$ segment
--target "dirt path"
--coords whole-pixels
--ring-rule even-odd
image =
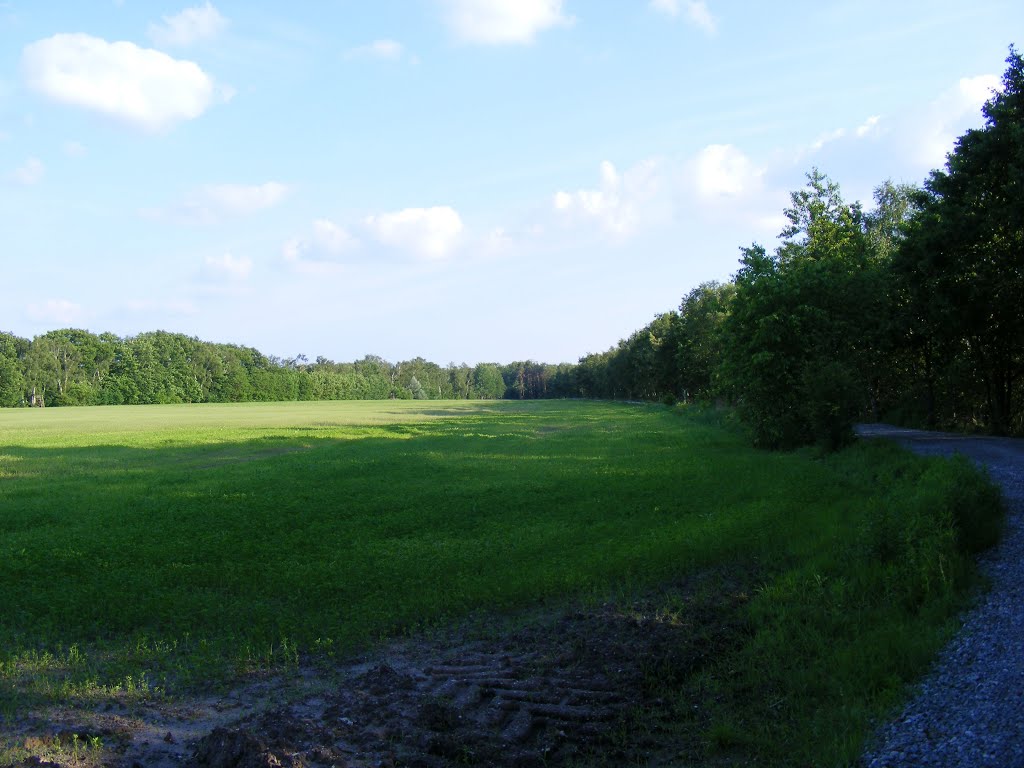
[[[981,567],[991,581],[991,589],[963,619],[963,629],[944,651],[899,717],[880,731],[877,744],[864,756],[863,763],[872,768],[904,766],[987,766],[1007,768],[1024,765],[1024,440],[924,432],[874,424],[860,427],[861,436],[894,439],[917,453],[936,455],[961,453],[986,467],[994,481],[1002,488],[1009,512],[1004,540],[981,559]]]

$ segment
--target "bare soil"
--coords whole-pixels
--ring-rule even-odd
[[[228,693],[157,698],[128,708],[115,701],[71,702],[19,718],[17,734],[32,755],[20,765],[69,767],[87,765],[226,768],[262,768],[272,766],[346,766],[350,768],[480,766],[659,765],[698,763],[705,751],[702,734],[707,727],[700,680],[721,653],[734,648],[748,636],[742,609],[754,579],[747,569],[705,574],[631,598],[537,610],[528,615],[479,617],[453,627],[394,642],[363,657],[328,665],[322,659],[261,678],[245,680]],[[103,748],[75,755],[70,744],[73,733],[80,744],[98,736]],[[55,740],[68,748],[54,751]]]

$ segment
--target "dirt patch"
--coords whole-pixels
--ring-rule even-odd
[[[750,574],[709,574],[632,599],[537,612],[529,617],[479,619],[448,630],[395,643],[364,658],[328,669],[305,667],[274,678],[249,682],[223,696],[156,703],[126,713],[67,708],[38,715],[24,736],[46,741],[49,732],[103,732],[103,751],[96,764],[119,766],[195,766],[199,768],[248,768],[272,766],[348,766],[352,768],[480,766],[653,765],[699,760],[703,750],[702,706],[696,681],[709,664],[746,639],[742,608],[747,599]],[[63,766],[82,764],[42,751],[33,756]]]

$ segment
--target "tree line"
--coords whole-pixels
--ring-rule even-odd
[[[82,329],[61,329],[42,334],[31,340],[0,332],[0,406],[51,406],[358,399],[493,399],[506,397],[506,375],[514,389],[525,376],[528,396],[541,396],[530,379],[533,363],[503,367],[485,362],[472,367],[453,363],[443,367],[420,358],[393,364],[371,354],[356,362],[338,363],[319,356],[313,363],[302,355],[286,359],[268,356],[251,347],[207,342],[183,334],[155,331],[124,338],[106,332],[98,335]]]
[[[730,283],[704,283],[685,296],[678,310],[665,313],[608,351],[582,359],[575,373],[579,393],[588,397],[718,399],[734,404],[758,446],[786,449],[815,442],[831,449],[850,439],[855,419],[885,419],[906,424],[990,430],[999,434],[1024,434],[1024,403],[1019,384],[1024,367],[1024,61],[1012,46],[1000,89],[983,106],[984,126],[961,135],[942,170],[934,170],[921,187],[885,182],[876,189],[871,210],[844,200],[838,185],[816,169],[808,174],[806,188],[792,193],[780,244],[771,254],[758,243],[741,249],[740,268]]]
[[[481,363],[473,366],[451,363],[443,367],[420,357],[394,364],[372,354],[353,362],[335,362],[321,356],[311,363],[304,354],[289,358],[268,357],[252,347],[207,342],[184,334],[156,331],[123,338],[110,333],[94,334],[84,329],[53,330],[30,340],[0,331],[0,407],[316,400],[393,399],[525,399],[575,397],[572,364],[553,365],[524,360],[507,364]]]
[[[1024,61],[1011,46],[1001,88],[983,105],[984,126],[960,136],[943,169],[933,171],[921,187],[885,182],[876,189],[872,209],[845,201],[837,184],[814,168],[804,188],[792,193],[779,246],[771,252],[757,242],[741,249],[740,268],[729,283],[709,282],[690,290],[676,310],[666,312],[607,351],[559,366],[531,361],[440,366],[420,358],[393,364],[371,355],[352,363],[268,357],[253,348],[208,342],[160,330],[127,338],[75,329],[55,330],[29,340],[0,332],[0,406],[218,402],[391,398],[524,399],[568,397],[726,402],[734,405],[758,446],[786,449],[814,443],[833,449],[850,439],[854,421],[865,418],[936,427],[983,428],[998,433],[1024,434],[1024,402],[1018,385],[1024,363]]]

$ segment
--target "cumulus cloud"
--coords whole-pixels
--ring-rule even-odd
[[[916,132],[914,147],[916,158],[924,167],[935,168],[944,165],[947,153],[953,150],[956,138],[966,129],[965,119],[972,118],[976,120],[984,103],[997,91],[1001,89],[1001,79],[995,75],[982,75],[969,78],[961,78],[957,84],[942,94],[925,109],[911,127],[911,136]]]
[[[168,46],[187,46],[200,41],[213,39],[219,35],[227,25],[227,21],[209,1],[202,6],[189,7],[174,16],[163,16],[160,24],[151,24],[149,28],[149,36],[157,45]]]
[[[713,144],[706,147],[696,156],[694,181],[699,198],[712,202],[717,199],[743,197],[761,188],[765,169],[757,167],[741,150],[730,144]]]
[[[85,34],[58,34],[27,45],[23,50],[21,63],[25,81],[30,88],[55,101],[104,113],[152,131],[163,131],[179,122],[199,117],[212,103],[215,89],[212,79],[194,62],[175,59],[157,50],[141,48],[130,42],[111,42]]]
[[[317,274],[332,272],[340,269],[339,257],[357,248],[359,243],[346,229],[327,219],[319,219],[313,222],[312,231],[304,236],[292,238],[286,241],[282,249],[283,258],[298,271]]]
[[[206,269],[211,274],[241,281],[247,279],[251,272],[253,264],[250,258],[246,256],[236,257],[229,252],[225,252],[221,257],[207,256],[205,260]]]
[[[83,319],[85,314],[80,305],[65,299],[51,299],[38,303],[30,303],[27,308],[29,317],[35,321],[57,326],[68,326],[75,325]]]
[[[572,193],[560,190],[554,195],[553,204],[556,211],[565,214],[578,214],[584,217],[598,220],[604,229],[615,234],[626,234],[633,227],[634,212],[630,204],[623,201],[621,177],[611,162],[603,161],[600,167],[601,184],[596,188],[578,190]]]
[[[279,182],[267,182],[259,185],[228,184],[219,184],[207,185],[198,189],[181,202],[166,209],[148,209],[143,211],[144,215],[158,219],[163,218],[191,223],[206,224],[214,223],[227,217],[250,215],[277,205],[286,198],[290,190],[288,186]]]
[[[662,199],[664,190],[662,164],[654,158],[637,164],[621,174],[610,161],[603,161],[600,166],[600,181],[598,187],[579,189],[574,192],[558,191],[552,199],[552,206],[556,213],[566,221],[587,221],[595,223],[607,234],[619,237],[625,237],[634,234],[643,222],[658,218],[667,200]]]
[[[429,260],[439,260],[448,257],[458,244],[464,229],[461,216],[452,208],[444,205],[426,208],[410,208],[367,217],[363,223],[378,242]]]
[[[45,173],[45,168],[43,163],[36,157],[29,157],[21,166],[13,171],[11,175],[12,179],[20,184],[28,186],[35,185],[41,181]]]
[[[683,14],[688,22],[701,29],[708,34],[714,34],[717,30],[717,22],[707,6],[705,0],[650,0],[650,7],[657,11],[673,17]]]
[[[462,41],[484,44],[531,44],[540,32],[555,27],[572,25],[575,19],[563,13],[563,0],[443,0],[447,23]]]
[[[405,51],[403,45],[396,41],[388,39],[376,40],[368,44],[350,49],[346,52],[346,58],[369,58],[385,60],[397,60],[401,59]]]

